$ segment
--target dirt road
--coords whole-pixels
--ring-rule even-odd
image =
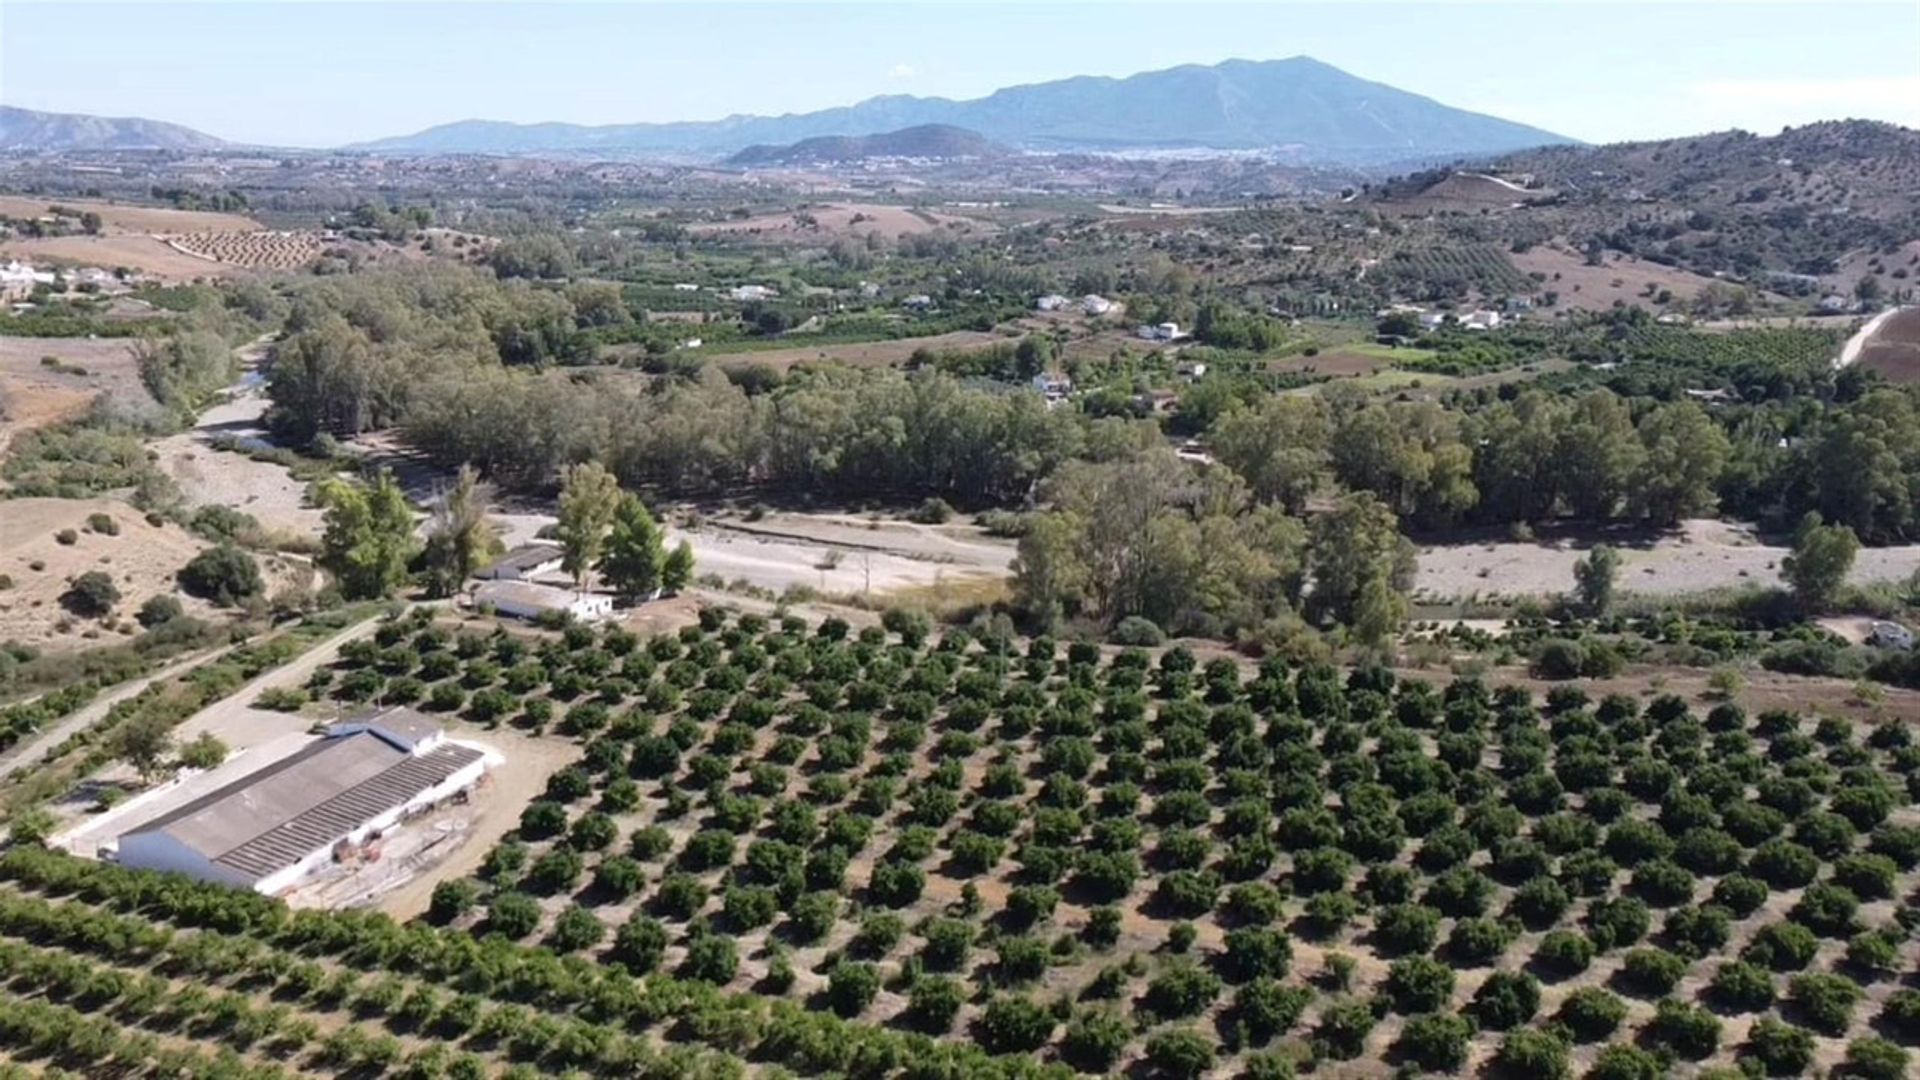
[[[211,652],[191,655],[146,676],[135,679],[98,696],[94,701],[19,744],[0,757],[0,782],[24,768],[42,763],[48,752],[102,720],[113,706],[137,695],[155,682],[169,678],[205,661],[216,659],[234,647],[227,646]]]

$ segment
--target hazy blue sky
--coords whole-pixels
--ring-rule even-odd
[[[1784,124],[1852,115],[1920,125],[1920,2],[1678,3],[1528,1],[1524,2],[1124,4],[920,3],[766,4],[253,2],[110,4],[0,0],[0,103],[39,109],[170,119],[232,140],[318,146],[396,134],[462,118],[593,123],[716,118],[730,114],[805,111],[890,92],[973,98],[1003,86],[1082,74],[1122,75],[1181,63],[1310,55],[1359,75],[1470,108],[1593,141],[1678,135],[1737,126],[1770,134]]]

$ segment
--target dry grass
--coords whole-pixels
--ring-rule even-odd
[[[122,204],[101,200],[46,196],[0,196],[0,216],[28,219],[50,216],[50,207],[81,212],[90,211],[101,215],[103,235],[257,230],[263,226],[245,215],[207,211],[193,211]]]
[[[1647,289],[1670,291],[1676,300],[1689,299],[1712,280],[1707,277],[1608,251],[1605,266],[1588,266],[1583,256],[1565,248],[1541,245],[1508,257],[1522,273],[1546,275],[1536,286],[1538,291],[1556,291],[1559,295],[1557,308],[1584,311],[1609,311],[1617,301],[1645,305],[1649,303]]]

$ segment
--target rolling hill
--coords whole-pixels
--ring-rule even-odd
[[[935,124],[961,128],[1018,149],[1120,151],[1193,149],[1277,151],[1301,163],[1369,164],[1503,154],[1531,147],[1572,142],[1564,136],[1460,109],[1355,76],[1308,57],[1269,61],[1230,60],[1213,66],[1189,65],[1120,78],[1086,76],[1003,89],[983,98],[961,101],[900,95],[875,97],[851,106],[775,117],[735,116],[715,121],[585,126],[556,123],[521,125],[473,119],[359,145],[350,149],[393,153],[588,154],[723,157],[755,145],[782,146],[822,136],[864,136]]]
[[[181,125],[139,118],[102,117],[80,114],[52,113],[0,105],[0,150],[35,152],[83,150],[213,150],[229,145],[223,140]]]
[[[727,159],[727,164],[752,167],[850,162],[881,158],[903,158],[950,160],[1004,156],[1009,150],[975,132],[947,125],[932,124],[865,136],[824,136],[806,139],[784,146],[757,145],[748,147]]]

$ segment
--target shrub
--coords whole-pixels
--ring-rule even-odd
[[[1708,986],[1708,994],[1718,1004],[1727,1009],[1742,1012],[1759,1012],[1772,1006],[1774,995],[1772,977],[1763,969],[1750,963],[1736,960],[1724,963],[1717,969]]]
[[[1662,997],[1676,986],[1685,973],[1687,964],[1679,957],[1659,948],[1637,948],[1628,952],[1624,958],[1621,973],[1624,984],[1636,993],[1648,997]]]
[[[1114,644],[1139,647],[1154,647],[1164,643],[1165,636],[1160,627],[1150,620],[1139,616],[1128,616],[1117,623],[1108,636]]]
[[[950,1030],[953,1020],[964,1002],[965,992],[961,984],[953,979],[941,976],[922,976],[913,983],[908,996],[907,1017],[911,1025],[918,1030],[935,1035],[944,1034]]]
[[[531,897],[521,892],[506,892],[496,895],[488,907],[487,931],[500,933],[511,939],[523,938],[532,932],[539,924],[541,912],[538,903]]]
[[[1450,967],[1425,956],[1410,956],[1393,961],[1382,989],[1398,1012],[1412,1014],[1437,1011],[1447,1005],[1454,988],[1454,974]]]
[[[1078,1012],[1068,1024],[1062,1039],[1061,1050],[1063,1058],[1083,1072],[1104,1073],[1110,1070],[1132,1038],[1132,1029],[1125,1019],[1111,1010],[1096,1009]]]
[[[221,606],[236,606],[263,593],[265,588],[257,563],[250,554],[230,545],[223,544],[201,551],[178,572],[177,577],[182,589],[192,595]]]
[[[1208,1072],[1214,1066],[1215,1054],[1213,1042],[1193,1030],[1180,1028],[1175,1028],[1159,1032],[1149,1037],[1145,1046],[1146,1060],[1157,1074],[1184,1080],[1191,1080]]]
[[[1315,1034],[1324,1051],[1324,1056],[1336,1060],[1351,1060],[1362,1053],[1366,1038],[1375,1025],[1377,1017],[1365,1002],[1348,998],[1333,1002],[1321,1010]]]
[[[1473,1011],[1482,1027],[1492,1030],[1504,1030],[1529,1022],[1538,1010],[1540,1002],[1540,984],[1531,976],[1521,972],[1496,971],[1484,981],[1473,999]]]
[[[1849,1042],[1844,1063],[1835,1074],[1861,1080],[1901,1080],[1909,1075],[1909,1053],[1899,1045],[1878,1037],[1868,1036]]]
[[[1548,1032],[1532,1029],[1521,1029],[1508,1033],[1494,1056],[1494,1066],[1500,1075],[1531,1080],[1561,1080],[1569,1075],[1569,1048],[1563,1040]]]
[[[156,594],[144,602],[136,615],[136,619],[143,628],[152,629],[184,617],[184,610],[178,598],[169,594]]]
[[[1594,953],[1593,944],[1585,937],[1572,931],[1556,930],[1548,933],[1542,939],[1534,954],[1535,961],[1554,976],[1567,977],[1585,971],[1590,964]]]
[[[1692,1060],[1698,1060],[1711,1056],[1718,1050],[1721,1034],[1721,1022],[1708,1011],[1671,999],[1664,999],[1657,1004],[1655,1018],[1646,1026],[1647,1037],[1658,1045],[1666,1047],[1677,1056]]]
[[[1472,1025],[1462,1017],[1449,1014],[1426,1014],[1410,1018],[1403,1028],[1394,1048],[1408,1060],[1429,1071],[1448,1073],[1456,1071],[1464,1064],[1468,1042],[1473,1032]]]
[[[930,497],[921,502],[909,516],[912,521],[922,524],[943,524],[951,520],[955,512],[952,506],[942,498]]]
[[[1831,1035],[1843,1034],[1850,1022],[1854,1009],[1864,996],[1860,987],[1850,979],[1840,975],[1824,973],[1808,973],[1794,976],[1789,983],[1788,999],[1815,1029]]]
[[[988,1051],[998,1054],[1033,1052],[1046,1043],[1056,1025],[1056,1020],[1050,1012],[1026,997],[1014,995],[998,995],[992,999],[982,1011],[979,1022],[980,1042]]]
[[[852,1018],[865,1011],[877,995],[880,985],[880,978],[875,968],[869,964],[842,961],[833,968],[829,975],[826,999],[836,1013],[843,1017]]]
[[[111,577],[103,571],[95,570],[82,573],[70,581],[68,587],[59,598],[61,605],[75,615],[90,618],[107,616],[120,599],[121,594]]]
[[[730,938],[714,934],[705,934],[694,939],[689,945],[680,970],[681,977],[721,985],[731,982],[738,972],[738,954],[734,941]]]
[[[1238,989],[1234,995],[1231,1011],[1234,1021],[1243,1027],[1256,1044],[1263,1044],[1291,1029],[1312,998],[1312,992],[1303,987],[1285,986],[1271,979],[1254,979]]]
[[[1210,1005],[1221,990],[1221,980],[1202,968],[1183,962],[1168,968],[1150,980],[1144,1000],[1145,1006],[1160,1018],[1173,1019],[1197,1015]]]
[[[1663,1080],[1667,1073],[1666,1067],[1657,1056],[1641,1048],[1627,1044],[1609,1044],[1598,1053],[1593,1064],[1584,1075],[1583,1080]]]
[[[119,535],[120,529],[116,521],[111,515],[104,512],[92,512],[87,519],[87,527],[90,531],[100,535],[113,536]]]
[[[1627,1011],[1625,1003],[1612,993],[1602,988],[1589,986],[1576,989],[1562,1003],[1555,1017],[1579,1040],[1589,1042],[1601,1040],[1611,1036],[1625,1018]]]
[[[78,533],[74,530],[70,528],[65,528],[60,530],[55,533],[55,538],[58,543],[64,546],[71,546],[77,543],[78,537]]]

